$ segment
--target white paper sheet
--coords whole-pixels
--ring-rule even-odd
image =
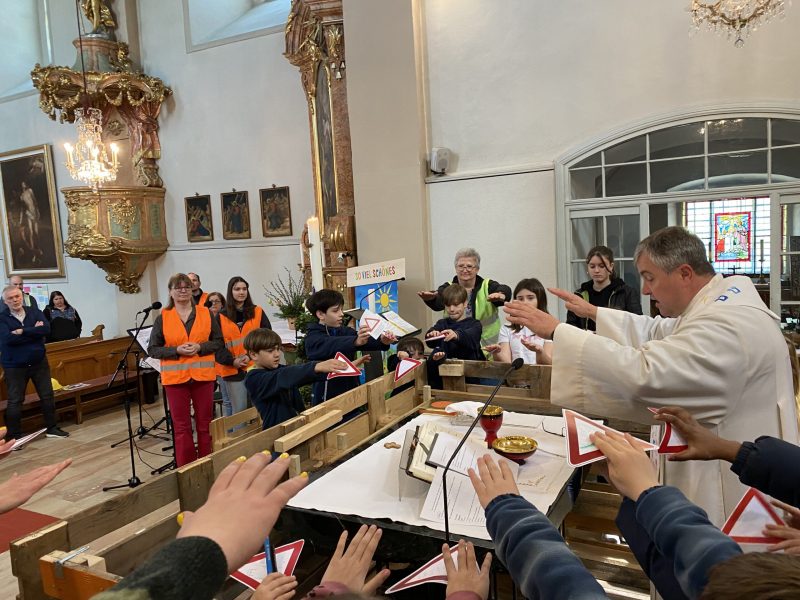
[[[467,470],[471,468],[477,472],[477,460],[489,452],[484,442],[477,442],[472,436],[459,451],[449,469],[465,476],[469,475]],[[460,442],[462,438],[443,432],[436,434],[427,462],[444,468]],[[516,480],[519,469],[519,464],[493,453],[493,457],[499,462],[505,462],[510,468]]]
[[[402,447],[406,430],[430,421],[451,424],[451,418],[434,415],[420,415],[323,476],[313,481],[289,502],[290,506],[306,509],[356,515],[366,518],[386,518],[399,522],[444,531],[443,522],[427,521],[420,516],[430,484],[408,477],[403,478],[402,499],[398,500],[401,482],[397,475],[401,450],[384,448],[385,443],[394,442]],[[563,457],[537,451],[520,468],[517,482],[522,495],[546,514],[573,472]],[[547,434],[542,430],[520,425],[528,422],[533,425],[542,424],[542,416],[507,412],[506,417],[514,426],[503,426],[500,433],[504,435],[528,435],[540,442]],[[489,536],[484,525],[472,525],[453,523],[450,530],[453,534],[489,540]],[[553,436],[558,440],[563,454],[564,438]],[[478,440],[483,439],[483,431],[473,432]]]
[[[450,523],[485,527],[486,523],[484,511],[479,502],[475,491],[468,477],[457,472],[448,472],[447,479],[448,502]],[[444,522],[443,484],[443,468],[437,468],[436,474],[426,497],[420,516],[423,519],[437,523]]]
[[[145,327],[139,331],[136,337],[137,342],[145,352],[146,357],[140,361],[143,365],[154,369],[160,373],[161,369],[160,360],[147,356],[147,350],[149,346],[149,341],[152,330],[152,327]]]

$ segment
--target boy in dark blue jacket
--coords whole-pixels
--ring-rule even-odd
[[[323,380],[328,373],[344,369],[348,366],[341,360],[316,361],[290,366],[280,364],[282,345],[281,337],[272,330],[262,328],[251,331],[243,341],[244,348],[255,367],[247,372],[244,381],[248,393],[262,420],[262,430],[276,425],[296,416],[305,409],[297,387]]]
[[[468,297],[466,289],[456,283],[445,287],[441,294],[448,317],[437,321],[425,334],[426,343],[433,352],[427,366],[429,383],[433,389],[442,389],[442,382],[438,368],[441,363],[448,358],[467,360],[486,360],[481,347],[482,324],[476,318],[466,316]]]
[[[384,333],[378,341],[372,338],[367,327],[362,326],[357,333],[354,329],[342,325],[344,316],[343,310],[344,298],[340,292],[329,289],[322,289],[311,296],[305,303],[309,312],[317,317],[320,323],[309,325],[304,341],[306,354],[309,360],[315,361],[333,359],[338,351],[352,361],[357,351],[380,351],[387,350],[390,344],[397,340],[391,332]],[[359,377],[340,377],[326,381],[319,381],[314,384],[312,402],[315,405],[355,388],[359,385]]]

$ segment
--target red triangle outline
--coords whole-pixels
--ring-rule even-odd
[[[731,532],[749,504],[754,501],[761,503],[776,524],[781,525],[785,525],[785,523],[770,504],[765,495],[758,490],[751,487],[746,492],[720,530],[727,535],[733,540],[739,543],[762,544],[773,544],[784,540],[780,538],[760,536],[732,536]]]
[[[570,465],[574,467],[582,466],[589,463],[605,459],[605,455],[598,449],[594,450],[582,455],[578,452],[579,446],[577,435],[576,419],[579,419],[597,428],[607,432],[622,433],[614,429],[598,423],[576,412],[569,409],[562,409],[562,414],[565,420],[565,424],[567,445],[567,458]],[[637,439],[637,441],[641,446],[644,451],[657,449],[655,445]]]
[[[356,372],[351,372],[349,369],[347,370],[330,373],[328,374],[327,379],[330,379],[338,377],[356,376],[360,376],[361,372],[356,365],[353,364],[353,362],[340,352],[337,352],[334,359],[339,360],[346,362],[350,368]]]
[[[390,587],[385,593],[388,594],[397,592],[424,584],[433,582],[447,584],[447,579],[446,575],[438,575],[417,580],[408,585],[415,576],[432,566],[439,561],[443,561],[443,554],[442,553],[434,557],[427,562],[412,573]],[[459,547],[455,545],[450,548],[451,554]]]
[[[690,447],[686,444],[670,446],[671,436],[672,438],[673,428],[670,423],[665,423],[665,428],[663,436],[659,444],[658,451],[659,454],[672,454],[682,452]]]
[[[367,327],[369,332],[372,332],[379,323],[380,323],[382,319],[378,317],[379,318],[371,317],[364,317],[363,319],[364,323]]]
[[[305,541],[302,539],[274,548],[275,555],[285,551],[291,551],[292,555],[287,563],[284,574],[288,576],[292,575],[299,560]],[[261,581],[257,581],[250,577],[241,573],[238,570],[231,573],[230,577],[254,590],[260,585]],[[265,551],[253,556],[246,564],[265,560]]]
[[[405,359],[401,359],[397,366],[395,371],[394,382],[396,383],[400,379],[410,373],[422,364],[422,362],[415,359],[407,358]],[[400,367],[405,362],[409,362],[414,363],[414,366],[409,369],[401,375],[399,375]]]

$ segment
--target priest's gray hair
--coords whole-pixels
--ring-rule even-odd
[[[454,262],[455,266],[461,258],[474,258],[477,266],[479,269],[481,260],[480,255],[476,249],[470,247],[460,249],[456,252]]]
[[[699,275],[714,275],[715,271],[708,259],[706,247],[698,237],[683,227],[672,226],[658,230],[639,242],[634,253],[634,263],[638,263],[640,256],[645,253],[655,265],[666,273],[670,273],[683,264],[687,264]]]

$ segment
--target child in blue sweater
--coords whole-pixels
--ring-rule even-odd
[[[343,310],[344,298],[340,292],[329,289],[322,289],[311,296],[305,303],[309,312],[317,317],[319,323],[309,325],[305,338],[305,349],[308,359],[314,361],[332,359],[339,351],[352,361],[357,351],[385,351],[397,340],[391,332],[384,333],[378,341],[372,338],[367,327],[361,326],[357,333],[354,329],[342,325],[344,316]],[[357,387],[359,383],[359,377],[340,377],[326,381],[319,381],[314,385],[312,403],[315,405]]]
[[[249,332],[243,342],[244,348],[255,367],[247,372],[244,381],[245,387],[262,420],[262,429],[266,429],[297,416],[305,408],[298,391],[298,387],[325,379],[328,373],[345,369],[348,365],[339,360],[316,361],[290,366],[280,364],[282,345],[280,335],[269,329],[261,328]]]

